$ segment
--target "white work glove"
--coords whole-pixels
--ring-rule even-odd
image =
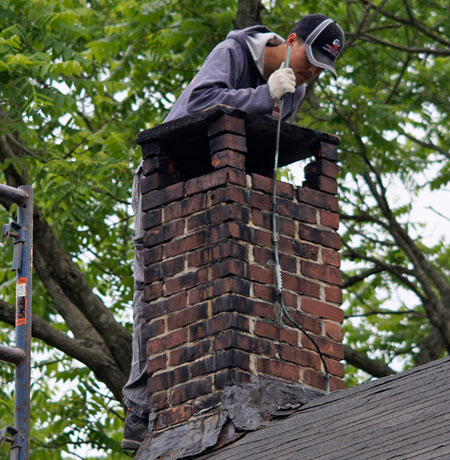
[[[291,93],[295,92],[295,85],[296,81],[295,76],[293,70],[289,67],[284,67],[284,61],[278,70],[272,73],[267,81],[269,89],[273,104],[277,104],[286,93]]]

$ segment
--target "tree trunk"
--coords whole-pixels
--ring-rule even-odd
[[[253,25],[257,25],[261,24],[261,12],[263,8],[260,0],[239,0],[235,19],[234,24],[234,29],[242,29]]]

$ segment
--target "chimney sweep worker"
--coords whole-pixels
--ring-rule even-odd
[[[285,96],[283,119],[295,113],[305,94],[305,83],[317,76],[325,69],[336,75],[335,62],[341,53],[344,43],[344,33],[335,21],[323,15],[311,13],[296,23],[286,40],[264,26],[256,26],[230,32],[225,40],[216,46],[206,59],[198,73],[178,99],[164,122],[170,121],[218,104],[222,104],[257,114],[272,114],[275,106]],[[147,392],[145,319],[143,245],[142,213],[139,179],[143,169],[141,164],[135,172],[132,201],[136,219],[134,278],[133,337],[132,364],[128,382],[123,389],[124,403],[128,409],[125,421],[122,448],[136,452],[146,435],[154,417],[148,406],[149,396]],[[289,67],[284,67],[289,46],[291,49]]]

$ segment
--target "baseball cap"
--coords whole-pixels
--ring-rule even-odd
[[[298,35],[304,42],[307,56],[309,61],[316,66],[331,71],[336,78],[335,61],[342,51],[344,43],[344,33],[340,26],[332,19],[320,14],[310,14],[302,18],[294,27],[292,31]]]

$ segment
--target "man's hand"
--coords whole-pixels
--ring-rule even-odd
[[[271,74],[268,80],[268,84],[271,97],[274,104],[278,103],[281,99],[286,93],[291,93],[295,92],[295,85],[296,81],[295,76],[293,70],[289,67],[285,68],[283,62],[280,68]]]

